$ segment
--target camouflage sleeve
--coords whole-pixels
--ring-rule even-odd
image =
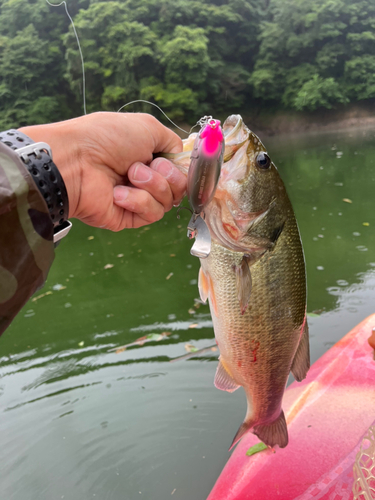
[[[44,284],[49,270],[54,258],[53,231],[53,225],[49,215],[46,203],[30,175],[17,154],[4,144],[0,143],[0,336],[33,293]]]

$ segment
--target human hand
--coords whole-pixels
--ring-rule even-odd
[[[150,115],[141,113],[127,114],[100,112],[57,123],[24,127],[19,129],[36,142],[42,141],[48,143],[52,150],[54,160],[65,182],[69,199],[69,217],[77,218],[90,225],[117,231],[127,228],[134,228],[149,224],[158,220],[175,205],[179,204],[186,190],[186,177],[168,160],[161,158],[153,159],[153,153],[161,152],[176,153],[182,151],[182,141],[178,136]]]

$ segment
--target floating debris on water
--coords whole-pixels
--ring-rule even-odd
[[[317,266],[317,268],[315,269],[320,270],[324,270],[324,267],[322,266]]]
[[[363,222],[362,225],[365,226],[370,226],[370,223],[366,222]]]
[[[127,349],[127,348],[135,346],[143,346],[145,343],[153,341],[160,341],[171,335],[171,332],[165,331],[159,334],[157,333],[151,333],[147,335],[141,337],[137,339],[133,342],[119,347],[109,349],[107,352],[111,352],[115,351],[117,355],[123,352]]]
[[[48,295],[52,295],[53,293],[52,291],[48,291],[36,297],[32,298],[32,300],[30,301],[34,302]]]
[[[95,239],[94,238],[94,236],[90,236],[86,239],[91,240]]]
[[[72,306],[72,304],[68,302],[66,303],[65,303],[64,307],[67,308],[73,307]]]
[[[171,274],[170,272],[166,278],[166,280],[168,280],[172,277],[174,273],[172,271]]]
[[[188,311],[189,314],[195,314],[196,312],[197,311],[192,308],[191,307]]]
[[[352,200],[348,199],[349,198],[345,198],[341,201],[343,201],[347,203],[352,204],[353,203]]]
[[[209,346],[201,349],[193,350],[184,355],[178,357],[170,360],[171,363],[178,361],[180,361],[192,358],[205,353],[208,352],[213,352],[217,353],[218,352],[218,348],[215,343],[214,345]],[[191,344],[186,344],[184,348],[188,351],[187,346],[191,346]]]
[[[80,347],[83,347],[84,345],[84,341],[82,341],[78,343],[79,348]]]
[[[117,258],[125,257],[123,256],[125,255],[121,253],[117,255]]]
[[[198,327],[198,323],[192,323],[194,324],[190,324],[189,327],[190,329],[197,328]]]
[[[58,283],[52,286],[52,290],[57,291],[59,291],[67,288],[67,287],[62,285]]]
[[[184,347],[187,352],[192,353],[192,352],[196,353],[198,350],[199,349],[192,344],[187,343]]]
[[[336,157],[339,158],[341,158],[343,154],[343,152],[341,151],[337,151],[336,153]]]
[[[112,264],[108,264],[104,266],[104,269],[110,269],[114,267],[114,265]]]
[[[358,232],[353,232],[353,234],[352,232],[353,236],[358,236],[362,235]]]
[[[170,254],[170,257],[176,257],[176,254]]]

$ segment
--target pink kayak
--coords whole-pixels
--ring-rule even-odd
[[[375,424],[375,370],[374,351],[368,341],[375,324],[375,314],[370,316],[357,326],[335,345],[312,366],[305,380],[299,383],[295,382],[286,390],[283,401],[283,408],[287,419],[289,434],[289,443],[286,448],[273,451],[267,449],[248,457],[245,453],[260,440],[250,432],[241,440],[223,470],[207,500],[273,500],[277,498],[285,500],[344,500],[358,498],[352,494],[353,481],[357,476],[352,467],[363,450],[362,443],[369,441],[369,432]],[[375,475],[375,456],[372,463]]]

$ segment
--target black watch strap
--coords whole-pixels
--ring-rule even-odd
[[[52,152],[50,147],[45,143],[36,143],[25,134],[15,129],[11,129],[0,133],[0,141],[11,148],[18,154],[30,173],[34,181],[47,204],[50,216],[54,226],[54,242],[57,242],[69,232],[71,224],[68,220],[69,210],[69,202],[66,188],[62,177],[58,169],[52,160]]]

